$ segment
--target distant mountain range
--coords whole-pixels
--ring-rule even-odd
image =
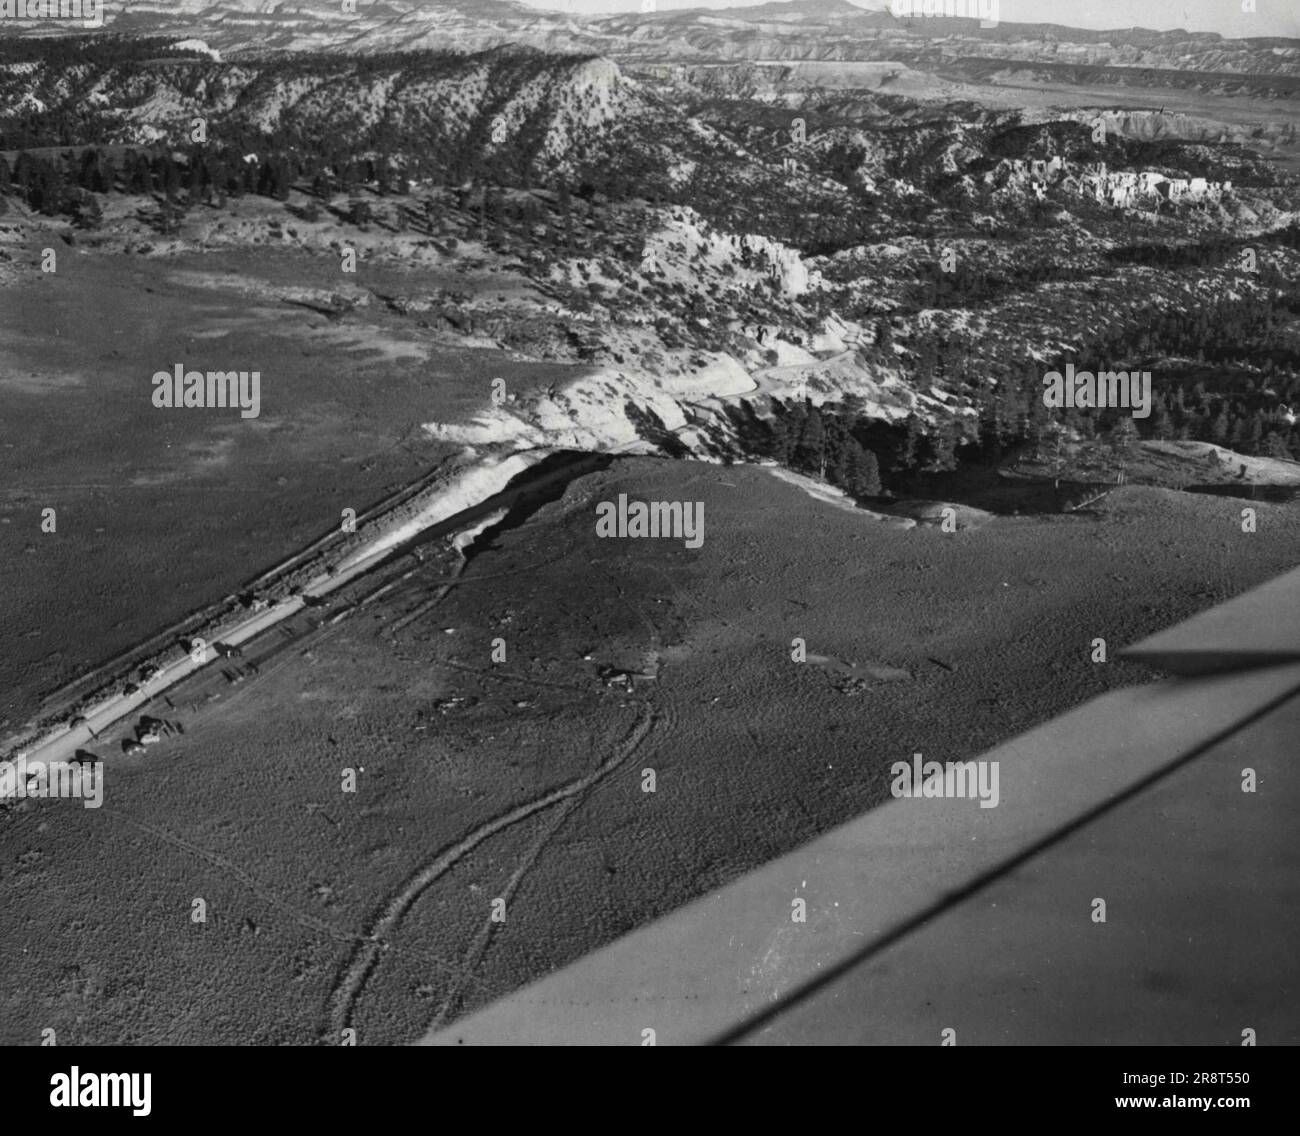
[[[553,52],[605,55],[618,61],[759,61],[1012,60],[1051,65],[1100,66],[1288,77],[1300,72],[1300,39],[1226,39],[1214,33],[1141,30],[1086,31],[1057,25],[1003,23],[988,29],[969,19],[927,18],[897,19],[885,5],[871,11],[840,0],[795,0],[734,9],[697,9],[585,17],[531,8],[508,0],[360,0],[357,15],[345,14],[339,0],[135,0],[127,6],[105,5],[105,28],[134,35],[200,39],[227,57],[301,51],[365,53],[417,50],[474,52],[505,45],[522,45]],[[78,21],[0,21],[0,35],[44,35],[85,30]]]

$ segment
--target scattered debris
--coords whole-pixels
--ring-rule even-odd
[[[623,689],[629,693],[633,688],[635,683],[655,680],[658,676],[654,673],[634,671],[610,666],[605,666],[600,668],[598,672],[599,676],[607,687]]]
[[[136,742],[142,747],[159,743],[165,738],[175,736],[183,732],[180,724],[146,715],[141,717],[136,727]]]

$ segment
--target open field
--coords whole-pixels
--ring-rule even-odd
[[[61,1041],[248,1044],[329,1041],[348,1023],[365,1043],[402,1042],[719,885],[885,798],[889,763],[914,752],[958,761],[1107,688],[1146,680],[1144,667],[1090,661],[1092,639],[1103,636],[1111,651],[1290,567],[1300,521],[1287,507],[1260,503],[1259,532],[1242,534],[1237,501],[1134,486],[1112,493],[1093,516],[1001,517],[973,532],[899,529],[812,499],[762,469],[631,459],[580,479],[521,526],[489,535],[444,599],[427,606],[455,570],[451,553],[433,555],[382,597],[284,651],[247,681],[230,688],[211,670],[170,695],[185,732],[133,758],[118,755],[116,733],[96,749],[106,761],[104,808],[67,801],[21,803],[4,811],[7,972],[0,1012],[7,1043],[56,1027]],[[675,541],[596,540],[594,505],[623,493],[637,498],[702,500],[710,535],[699,551]],[[804,637],[812,666],[790,662],[793,638]],[[194,897],[208,901],[207,924],[189,922]],[[339,792],[345,768],[357,769],[357,793]],[[507,899],[505,923],[488,921],[496,897]],[[491,662],[494,638],[505,640],[505,662]],[[652,768],[656,792],[640,789]]]
[[[303,255],[235,252],[159,260],[81,253],[62,247],[57,274],[29,273],[25,285],[5,290],[6,336],[0,348],[0,386],[7,406],[0,425],[6,479],[0,506],[0,546],[6,563],[7,601],[0,613],[0,717],[21,720],[33,712],[39,695],[241,584],[338,525],[345,507],[361,512],[458,450],[429,438],[419,426],[433,419],[455,421],[482,405],[492,377],[504,376],[513,391],[524,391],[573,373],[571,366],[521,363],[493,350],[420,342],[417,329],[375,304],[336,319],[282,298],[290,287],[305,295],[340,288],[336,265]],[[168,410],[153,406],[151,375],[181,363],[191,370],[260,370],[260,415],[244,419],[237,408]],[[388,283],[381,270],[361,276],[363,298]],[[56,532],[41,532],[42,509],[56,509]]]

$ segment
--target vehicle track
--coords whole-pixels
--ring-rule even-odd
[[[641,744],[651,731],[655,721],[654,707],[641,701],[637,720],[623,740],[614,746],[610,755],[594,770],[560,787],[515,807],[480,825],[456,843],[442,850],[413,874],[373,919],[342,969],[327,1002],[327,1025],[321,1040],[337,1039],[352,1022],[355,1009],[387,939],[394,933],[407,913],[424,892],[452,869],[466,856],[486,840],[553,805],[579,796],[622,764]]]
[[[497,929],[506,925],[487,918],[482,924],[462,957],[460,969],[461,978],[451,987],[438,1011],[425,1027],[424,1034],[440,1027],[450,1018],[457,1013],[465,995],[466,989],[493,940]],[[507,916],[515,894],[526,876],[556,833],[575,811],[584,804],[588,794],[584,792],[568,800],[548,823],[540,835],[528,849],[499,895],[505,903]]]

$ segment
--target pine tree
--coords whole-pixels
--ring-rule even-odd
[[[767,451],[769,457],[782,464],[787,464],[790,450],[789,433],[785,419],[775,405],[772,417],[767,423],[769,437]]]
[[[842,473],[839,483],[850,495],[856,499],[879,496],[881,492],[878,463],[874,453],[863,448],[855,439],[851,438],[846,441],[841,462]]]
[[[1024,424],[1024,432],[1026,440],[1031,446],[1035,457],[1040,456],[1043,439],[1049,435],[1052,423],[1049,408],[1045,406],[1041,397],[1028,396],[1028,403]]]
[[[1247,446],[1248,452],[1255,454],[1259,453],[1263,434],[1263,410],[1256,412],[1250,421],[1247,436]]]
[[[799,466],[812,472],[824,475],[824,463],[826,455],[826,441],[824,425],[819,411],[815,408],[809,408],[796,451],[796,460]]]
[[[1286,441],[1282,434],[1277,431],[1270,431],[1264,440],[1262,453],[1266,456],[1274,458],[1288,459],[1290,455]]]
[[[1110,439],[1112,447],[1118,454],[1125,455],[1129,452],[1138,438],[1138,434],[1135,424],[1130,416],[1125,416],[1120,418],[1116,425],[1111,432]]]
[[[561,182],[557,195],[557,203],[561,220],[561,225],[564,236],[564,247],[571,250],[573,246],[572,211],[572,201],[571,194],[566,182]]]
[[[176,165],[169,154],[162,154],[157,163],[157,170],[160,186],[167,201],[174,203],[180,186],[180,176]]]
[[[146,195],[153,193],[154,185],[152,167],[147,156],[143,154],[137,154],[129,174],[129,193]]]
[[[72,219],[74,226],[91,231],[99,230],[103,223],[103,210],[95,195],[84,190],[79,190],[72,206]]]
[[[823,462],[824,466],[833,469],[838,466],[841,461],[847,436],[847,430],[839,415],[834,413],[829,413],[822,416],[825,439],[824,457]]]
[[[922,337],[917,349],[916,375],[918,383],[922,385],[928,385],[934,381],[939,355],[936,341],[933,333],[927,333]]]
[[[987,461],[995,463],[1001,458],[1004,447],[1003,425],[999,419],[997,403],[990,403],[984,407],[979,423],[979,443],[983,456]]]
[[[950,419],[940,424],[929,439],[928,452],[928,459],[924,465],[928,472],[946,472],[957,468],[956,445],[957,436],[955,427]]]
[[[784,415],[786,427],[786,450],[784,464],[791,467],[795,466],[795,457],[799,442],[802,437],[807,417],[807,409],[804,403],[796,401],[790,404],[788,408],[784,408]]]
[[[1152,412],[1152,436],[1159,440],[1167,440],[1172,432],[1172,428],[1170,414],[1162,401],[1157,400],[1154,404]]]
[[[280,202],[287,202],[290,198],[293,179],[291,169],[287,160],[281,158],[276,161],[274,172],[274,182],[272,196]]]
[[[883,489],[879,471],[878,459],[873,451],[863,449],[863,456],[861,478],[859,485],[859,495],[865,497],[875,497],[880,495]]]
[[[910,414],[905,423],[905,435],[903,444],[897,458],[896,465],[898,469],[905,472],[910,471],[917,465],[923,433],[920,420],[915,414]]]
[[[856,440],[850,439],[841,447],[838,459],[832,464],[831,483],[843,489],[851,495],[855,495],[851,487],[854,479],[854,460],[853,447],[857,445]]]

